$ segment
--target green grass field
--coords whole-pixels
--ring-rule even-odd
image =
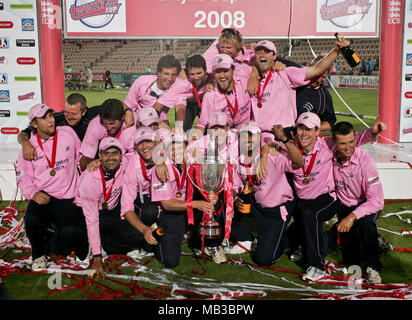
[[[306,266],[291,262],[286,254],[272,267],[264,268],[254,265],[249,253],[238,255],[228,255],[228,262],[222,265],[217,265],[210,259],[190,249],[185,240],[180,265],[173,269],[166,269],[152,256],[148,256],[139,261],[134,261],[122,256],[113,256],[105,262],[107,276],[106,280],[88,281],[87,276],[83,271],[69,266],[61,273],[58,269],[50,273],[31,273],[29,267],[30,251],[12,248],[0,249],[0,282],[10,298],[20,300],[81,300],[86,299],[97,300],[102,299],[119,300],[208,299],[267,300],[330,299],[361,299],[369,296],[394,299],[403,298],[412,299],[412,252],[395,250],[384,253],[381,257],[383,268],[381,273],[384,284],[377,286],[363,284],[355,285],[337,268],[328,280],[318,284],[301,281],[301,275]],[[382,214],[377,223],[380,233],[396,248],[412,248],[412,232],[399,234],[406,230],[411,230],[410,223],[399,218],[407,219],[410,215],[383,217],[384,214],[408,210],[412,210],[412,202],[398,201],[386,204]],[[377,90],[349,90],[338,90],[346,102],[356,113],[373,116],[377,114]],[[87,98],[89,107],[100,104],[106,99],[114,97],[123,100],[127,93],[127,88],[102,92],[83,92]],[[340,251],[336,250],[329,254],[327,260],[339,268],[341,261]],[[338,116],[338,121],[345,120],[354,123],[358,131],[365,127],[354,118]],[[331,90],[334,99],[336,111],[349,112],[337,98]],[[24,210],[26,203],[20,201],[17,205],[18,210]],[[2,202],[2,208],[9,203]],[[370,125],[374,120],[366,120]],[[172,112],[168,118],[174,118]],[[65,264],[71,260],[64,259]],[[3,219],[3,226],[7,222]]]

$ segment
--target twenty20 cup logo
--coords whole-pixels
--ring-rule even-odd
[[[333,24],[338,27],[343,28],[350,28],[356,25],[368,14],[369,10],[372,5],[369,0],[326,0],[324,4],[321,7],[320,12],[322,20],[329,20]]]
[[[88,0],[76,0],[74,4],[70,8],[70,13],[72,20],[79,21],[88,27],[93,28],[101,28],[106,26],[114,19],[115,15],[119,13],[119,9],[121,5],[118,0],[96,0],[92,1]]]

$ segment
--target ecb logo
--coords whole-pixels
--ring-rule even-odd
[[[370,0],[325,0],[324,4],[320,7],[320,12],[322,20],[329,21],[336,26],[342,28],[351,28],[359,24],[368,13],[370,8],[374,4],[370,2]]]
[[[71,18],[75,21],[79,21],[86,26],[92,28],[102,28],[106,26],[111,23],[115,16],[119,13],[119,9],[122,4],[123,3],[119,3],[119,0],[96,0],[92,1],[88,0],[75,0],[73,5],[70,6],[70,14]]]

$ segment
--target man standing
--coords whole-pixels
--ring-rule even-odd
[[[87,88],[90,92],[92,85],[93,77],[92,72],[90,68],[86,66],[84,69],[83,75],[84,75]]]
[[[83,209],[83,213],[86,219],[88,237],[94,260],[92,268],[96,273],[97,278],[104,278],[104,270],[102,260],[102,248],[108,254],[126,254],[133,257],[134,250],[144,241],[143,235],[134,228],[126,221],[120,218],[120,198],[128,161],[124,154],[124,150],[119,140],[111,137],[107,137],[100,142],[99,149],[99,157],[101,164],[98,168],[98,170],[92,171],[85,170],[80,177],[79,188],[74,202]]]
[[[276,48],[272,41],[265,40],[261,41],[255,46],[256,64],[260,74],[258,92],[252,98],[252,108],[253,118],[259,125],[263,132],[271,132],[273,125],[278,124],[282,125],[288,138],[292,138],[291,133],[294,128],[297,116],[296,99],[296,88],[308,84],[309,80],[321,76],[332,64],[340,52],[340,47],[347,45],[349,43],[346,39],[342,39],[325,57],[313,66],[300,68],[292,67],[288,67],[283,70],[275,72],[271,69],[277,56],[276,52]]]
[[[82,261],[87,257],[88,249],[87,234],[85,220],[81,209],[72,202],[77,190],[79,177],[77,167],[79,160],[80,141],[74,132],[70,127],[63,126],[56,129],[52,109],[43,104],[36,104],[29,110],[29,118],[33,133],[29,141],[36,149],[37,157],[32,160],[25,160],[21,151],[18,157],[16,171],[17,183],[25,199],[29,201],[24,219],[27,236],[31,244],[33,261],[32,270],[37,271],[47,268],[47,256],[51,252],[68,256],[73,250]],[[54,228],[54,234],[51,239],[49,228]]]
[[[233,77],[235,67],[232,58],[225,54],[219,54],[212,60],[212,70],[217,86],[216,90],[205,93],[202,105],[202,111],[199,119],[195,127],[203,132],[211,125],[208,122],[213,113],[222,112],[226,115],[230,128],[233,128],[249,120],[251,116],[251,102],[249,93],[247,91],[247,78],[235,78]]]
[[[96,106],[88,109],[86,99],[81,93],[73,93],[66,98],[64,111],[52,113],[55,119],[55,126],[70,126],[75,132],[80,140],[83,141],[85,135],[90,121],[98,115],[101,110],[101,106]],[[37,156],[35,148],[31,145],[30,140],[31,130],[29,125],[29,127],[21,131],[18,136],[18,141],[22,146],[24,160],[32,160]],[[125,124],[127,128],[134,125],[133,113],[125,109]]]
[[[111,72],[110,70],[106,68],[107,70],[105,72],[105,90],[107,90],[107,87],[110,83],[111,88],[113,89],[114,87],[112,81],[112,77]]]
[[[384,195],[375,161],[366,151],[355,146],[355,134],[353,126],[347,122],[340,122],[334,126],[332,133],[337,149],[333,162],[333,173],[339,202],[337,231],[338,230],[344,265],[350,266],[359,266],[362,261],[365,265],[368,283],[377,284],[382,282],[380,275],[382,264],[379,259],[379,245],[376,221],[384,206]]]
[[[141,108],[150,107],[154,107],[158,113],[161,121],[168,125],[167,116],[167,109],[162,105],[161,98],[165,91],[169,89],[174,83],[182,80],[177,78],[181,70],[181,66],[179,61],[173,55],[169,54],[160,58],[158,62],[156,75],[143,75],[136,79],[130,89],[124,103],[133,110],[135,119],[137,119],[137,113]]]

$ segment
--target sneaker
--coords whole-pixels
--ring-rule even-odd
[[[251,250],[252,241],[238,241],[232,245],[224,247],[223,250],[225,254],[241,254]]]
[[[294,262],[298,262],[302,261],[303,257],[303,254],[302,247],[300,244],[297,249],[290,255],[290,260]]]
[[[227,261],[223,248],[220,246],[216,247],[205,247],[204,251],[206,255],[211,256],[213,260],[216,264],[220,264],[223,263]]]
[[[378,234],[379,250],[382,254],[383,253],[393,250],[393,246],[380,234]]]
[[[31,267],[31,270],[35,272],[41,271],[47,269],[48,265],[47,257],[44,255],[34,260]]]
[[[79,266],[83,269],[87,269],[89,267],[91,258],[92,258],[92,252],[90,247],[89,246],[89,250],[87,255],[85,259],[83,260],[81,260],[77,255],[76,257],[76,261]]]
[[[257,248],[257,245],[258,241],[256,237],[251,244],[250,251],[252,252],[256,252]]]
[[[144,249],[135,249],[137,250],[133,250],[127,253],[127,256],[133,259],[139,260],[146,256],[147,253],[146,252]]]
[[[367,275],[367,282],[371,284],[381,284],[382,282],[381,276],[380,276],[379,272],[375,270],[370,267],[367,267],[366,271]]]
[[[316,281],[326,276],[326,275],[325,271],[322,270],[312,266],[310,266],[303,275],[302,278],[303,280],[307,280]]]

